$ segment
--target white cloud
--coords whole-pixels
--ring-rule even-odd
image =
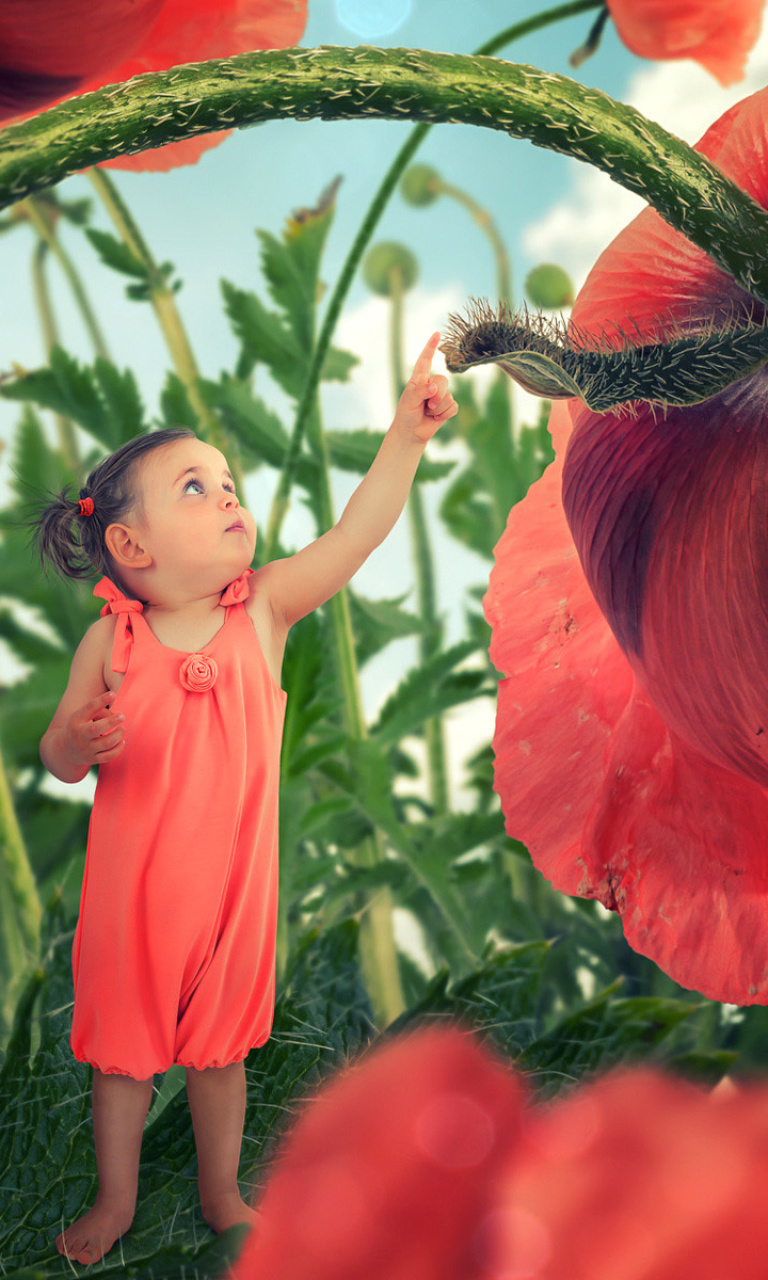
[[[600,253],[617,233],[643,208],[644,202],[596,170],[575,161],[571,165],[573,180],[565,197],[552,207],[548,215],[528,227],[523,237],[523,248],[535,261],[558,261],[569,271],[578,288]],[[710,75],[693,62],[650,64],[634,75],[629,83],[626,102],[689,143],[695,143],[715,119],[732,105],[768,84],[768,23],[750,57],[745,80],[726,90],[720,88]]]

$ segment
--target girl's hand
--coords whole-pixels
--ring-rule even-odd
[[[431,374],[431,363],[440,341],[440,334],[436,332],[432,335],[415,363],[411,377],[400,398],[393,423],[393,428],[405,430],[410,437],[424,443],[432,437],[442,424],[458,412],[458,406],[448,390],[448,379],[444,376]]]
[[[125,745],[124,716],[110,712],[110,707],[115,695],[111,690],[88,702],[70,715],[63,729],[67,752],[73,764],[88,769],[94,764],[98,765],[112,760],[121,753]]]

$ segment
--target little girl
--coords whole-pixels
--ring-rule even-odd
[[[283,651],[290,626],[339,591],[388,533],[404,506],[423,448],[439,426],[458,411],[444,378],[429,372],[440,334],[434,334],[419,357],[378,454],[335,527],[297,554],[251,572],[256,536],[255,520],[240,505],[224,455],[183,427],[140,435],[97,466],[75,504],[63,494],[41,516],[40,553],[69,577],[104,574],[93,593],[105,602],[100,620],[90,627],[75,654],[66,691],[40,746],[44,765],[61,781],[75,782],[99,765],[80,912],[73,950],[75,997],[71,1045],[77,1058],[93,1066],[93,1122],[99,1185],[94,1206],[56,1239],[59,1252],[83,1264],[99,1260],[131,1225],[136,1201],[141,1141],[155,1073],[183,1063],[196,1146],[202,1214],[214,1232],[255,1218],[238,1191],[237,1177],[245,1109],[245,1056],[269,1037],[273,1013],[277,866],[277,786],[285,697],[280,685]]]

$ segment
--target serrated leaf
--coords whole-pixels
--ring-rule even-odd
[[[401,608],[406,596],[393,599],[371,600],[350,591],[349,598],[358,667],[362,666],[390,643],[398,639],[423,632],[427,626],[421,617]]]
[[[226,427],[243,447],[245,456],[254,464],[262,462],[279,469],[283,464],[290,442],[290,438],[279,417],[257,397],[246,383],[233,379],[223,379],[218,382],[205,380],[201,382],[201,392],[208,407],[216,409]]]
[[[71,1001],[70,935],[58,919],[48,929],[56,939],[47,952],[44,970],[27,989],[0,1074],[0,1250],[4,1275],[26,1267],[49,1271],[53,1276],[71,1274],[68,1264],[56,1254],[52,1241],[63,1223],[81,1214],[96,1192],[96,1174],[90,1123],[88,1070],[73,1059],[68,1042]],[[333,1069],[368,1044],[372,1031],[371,1013],[357,961],[357,925],[348,923],[302,942],[276,1004],[272,1038],[245,1061],[249,1089],[242,1175],[244,1189],[260,1178],[259,1168],[296,1101]],[[201,1224],[197,1202],[194,1140],[185,1097],[177,1094],[146,1128],[143,1147],[139,1205],[132,1229],[98,1269],[99,1275],[177,1280],[180,1275],[222,1275],[222,1247]],[[229,1236],[225,1251],[232,1260],[240,1238]],[[33,1047],[32,1026],[40,1029],[39,1047]]]
[[[71,419],[76,422],[110,452],[118,447],[142,426],[142,408],[133,374],[129,370],[122,372],[100,357],[92,368],[84,367],[60,347],[54,347],[50,355],[50,367],[29,372],[15,381],[0,388],[0,394],[9,399],[31,401]]]
[[[346,382],[355,366],[360,363],[360,358],[353,353],[334,347],[330,347],[322,366],[321,377],[323,381],[331,381]]]
[[[602,1071],[622,1063],[647,1057],[683,1022],[694,1017],[701,1008],[700,1004],[644,996],[620,997],[621,983],[616,983],[596,999],[562,1020],[550,1031],[530,1043],[520,1059],[520,1067],[535,1076],[539,1093],[549,1098],[565,1085],[597,1071]]]
[[[266,365],[277,384],[293,399],[299,398],[303,385],[307,354],[280,315],[265,308],[256,294],[238,288],[222,280],[225,309],[233,329],[248,355],[258,364]]]
[[[486,669],[456,670],[459,665],[475,652],[472,642],[461,642],[412,669],[383,706],[371,733],[379,743],[386,745],[394,743],[403,737],[421,730],[426,720],[462,703],[473,700],[487,690],[488,675]]]
[[[144,261],[137,255],[121,240],[109,233],[89,227],[85,232],[87,238],[96,250],[102,263],[121,274],[130,276],[148,282],[148,268]]]
[[[362,428],[340,431],[329,430],[324,433],[331,465],[343,471],[364,475],[369,469],[383,441],[384,433]],[[426,481],[443,479],[453,468],[454,464],[432,460],[423,456],[419,464],[417,479]]]

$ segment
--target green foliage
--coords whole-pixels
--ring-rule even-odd
[[[402,926],[396,961],[409,1008],[389,1034],[431,1019],[459,1018],[514,1059],[543,1098],[596,1069],[641,1058],[664,1061],[698,1078],[716,1079],[743,1050],[750,1066],[764,1061],[768,1038],[761,1010],[727,1018],[718,1006],[696,1004],[624,944],[620,924],[592,903],[573,902],[552,891],[532,866],[524,849],[506,836],[493,785],[490,742],[458,762],[469,800],[442,811],[430,802],[423,763],[427,725],[495,696],[496,678],[487,660],[488,631],[478,605],[488,578],[483,568],[465,596],[465,634],[404,670],[363,735],[350,736],[337,665],[339,617],[327,606],[292,628],[285,656],[284,685],[289,692],[282,755],[278,997],[272,1039],[247,1062],[250,1092],[243,1171],[246,1185],[260,1186],[271,1152],[299,1097],[368,1044],[374,1034],[371,1000],[358,964],[357,941],[374,901],[386,897]],[[240,347],[234,367],[189,389],[177,371],[168,372],[156,411],[146,411],[134,376],[101,358],[87,365],[56,347],[47,367],[23,373],[0,389],[22,407],[12,453],[12,499],[0,516],[0,636],[22,668],[0,701],[0,735],[28,857],[43,899],[55,898],[43,958],[28,979],[0,1070],[0,1252],[3,1274],[68,1275],[51,1242],[62,1222],[77,1215],[94,1194],[95,1175],[89,1130],[88,1071],[74,1062],[67,1046],[71,999],[69,949],[85,853],[89,806],[46,788],[38,743],[65,685],[71,655],[96,613],[91,583],[63,583],[39,571],[26,526],[31,509],[49,493],[80,484],[93,462],[142,430],[195,419],[191,389],[214,415],[223,447],[244,471],[278,483],[293,450],[292,481],[322,530],[329,469],[363,475],[382,441],[379,431],[324,431],[317,407],[301,440],[273,406],[275,387],[295,405],[301,402],[322,289],[321,258],[333,217],[335,185],[314,208],[296,212],[279,236],[259,231],[262,279],[259,289],[225,281],[223,303]],[[455,388],[461,415],[438,434],[417,479],[442,484],[440,532],[489,559],[508,515],[553,456],[544,411],[536,425],[514,428],[509,381],[499,374],[482,397],[468,380]],[[196,1209],[193,1138],[178,1072],[168,1073],[147,1125],[141,1204],[134,1229],[99,1273],[150,1278],[221,1275],[238,1239],[211,1240]],[[404,592],[395,599],[370,599],[349,591],[356,671],[398,640],[422,637],[430,622],[414,612],[404,573]],[[148,285],[144,267],[120,241],[95,231],[90,238],[105,264],[127,276],[139,292]],[[332,347],[323,368],[324,380],[347,378],[357,356]],[[62,415],[74,431],[75,451],[45,423],[44,412]],[[460,464],[440,459],[441,440],[462,448]],[[0,870],[0,906],[11,901]]]

